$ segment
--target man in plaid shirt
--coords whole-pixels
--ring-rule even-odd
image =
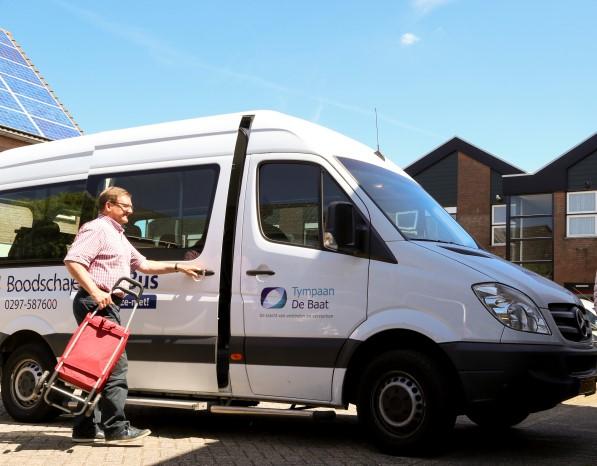
[[[87,314],[99,308],[101,315],[120,324],[119,306],[124,294],[111,294],[110,291],[121,276],[130,276],[131,270],[138,270],[147,274],[160,274],[181,272],[197,280],[197,264],[172,264],[163,262],[148,260],[132,246],[125,235],[123,226],[128,222],[133,210],[131,196],[126,190],[116,187],[110,187],[103,191],[98,198],[99,217],[83,225],[77,235],[64,260],[67,269],[81,286],[73,301],[74,315],[79,325]],[[126,353],[123,353],[106,383],[99,405],[93,416],[87,417],[80,415],[75,419],[72,440],[79,443],[116,443],[132,441],[148,436],[151,432],[147,429],[141,430],[130,425],[125,416],[124,409],[128,391],[126,376],[128,365]]]

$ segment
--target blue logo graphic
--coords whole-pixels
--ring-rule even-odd
[[[263,308],[268,309],[279,309],[284,307],[287,301],[287,294],[285,289],[281,287],[269,287],[263,289],[261,295],[261,304]]]

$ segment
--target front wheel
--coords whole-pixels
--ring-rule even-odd
[[[454,400],[450,399],[451,393],[450,384],[441,367],[426,354],[409,350],[395,350],[380,355],[371,362],[362,376],[357,405],[358,417],[372,440],[382,451],[392,454],[431,454],[437,451],[445,442],[455,423]]]
[[[28,344],[17,348],[11,353],[3,367],[1,383],[1,393],[4,406],[8,413],[17,421],[34,422],[52,419],[58,415],[59,411],[45,403],[39,393],[37,388],[41,385],[40,381],[45,371],[52,371],[56,362],[52,354],[40,345]]]

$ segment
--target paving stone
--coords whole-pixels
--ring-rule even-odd
[[[76,445],[71,442],[71,419],[62,417],[53,422],[38,424],[24,424],[11,420],[0,402],[0,465],[30,466],[113,465],[302,465],[316,466],[321,465],[433,465],[492,464],[509,466],[534,464],[539,465],[565,464],[569,466],[597,464],[597,449],[593,446],[597,427],[597,394],[590,397],[578,397],[549,411],[533,414],[517,428],[496,437],[478,428],[464,417],[459,418],[448,449],[442,456],[431,458],[409,458],[384,455],[368,444],[357,424],[354,407],[347,411],[339,410],[336,421],[324,422],[289,419],[234,416],[218,416],[157,408],[152,409],[131,407],[128,412],[134,426],[151,428],[154,434],[143,441],[127,445]]]

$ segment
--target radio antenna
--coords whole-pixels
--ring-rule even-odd
[[[377,149],[374,153],[383,160],[385,160],[385,158],[381,152],[380,150],[379,143],[379,136],[378,121],[378,117],[377,110],[378,109],[374,108],[375,115],[376,135]]]

